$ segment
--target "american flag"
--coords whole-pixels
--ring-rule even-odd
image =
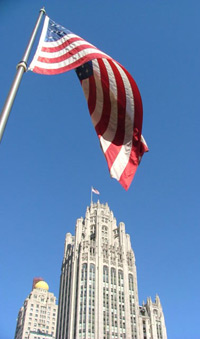
[[[96,189],[92,187],[92,192],[98,195],[100,195],[100,192]]]
[[[111,177],[117,179],[126,190],[128,189],[144,152],[148,151],[147,145],[142,135],[142,119],[143,113],[141,97],[137,85],[132,77],[125,68],[112,58],[98,49],[94,46],[53,21],[46,16],[38,47],[35,55],[30,65],[29,69],[36,73],[47,74],[56,74],[75,69],[81,83],[87,102],[92,121],[99,139],[102,150],[106,158]]]

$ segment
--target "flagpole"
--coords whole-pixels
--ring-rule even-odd
[[[92,185],[91,187],[91,205],[92,203]]]
[[[8,118],[14,102],[23,74],[27,71],[27,63],[37,32],[42,18],[45,13],[45,9],[43,8],[41,9],[40,10],[39,15],[34,28],[30,39],[22,59],[17,65],[17,71],[6,100],[0,117],[0,142],[1,142],[5,128]]]

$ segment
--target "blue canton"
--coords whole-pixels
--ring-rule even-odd
[[[76,72],[79,79],[79,80],[83,80],[88,78],[93,75],[93,70],[92,61],[90,61],[76,68]]]
[[[58,24],[56,24],[53,20],[49,19],[49,23],[45,39],[46,42],[56,41],[61,38],[68,34],[72,33],[71,32],[62,26]]]

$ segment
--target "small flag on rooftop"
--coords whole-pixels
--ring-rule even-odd
[[[141,97],[137,86],[133,78],[126,69],[111,57],[80,37],[74,34],[62,26],[56,23],[46,16],[38,47],[35,55],[30,65],[29,69],[34,72],[49,75],[62,73],[70,70],[75,69],[81,83],[87,102],[92,121],[99,139],[101,147],[106,159],[111,177],[116,178],[127,191],[130,185],[144,152],[148,151],[147,145],[142,135],[142,124],[143,110]]]
[[[92,187],[92,192],[98,195],[100,195],[100,192],[96,189]]]

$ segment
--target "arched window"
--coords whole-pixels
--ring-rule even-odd
[[[116,285],[116,269],[115,268],[111,268],[111,284]]]
[[[108,274],[108,267],[104,265],[103,268],[103,282],[109,283],[107,282],[109,281]]]
[[[123,274],[122,270],[119,270],[118,273],[118,286],[123,286]]]
[[[90,238],[91,240],[95,240],[96,234],[96,227],[94,224],[90,226]]]
[[[134,286],[133,279],[133,275],[131,274],[129,274],[129,291],[134,291]]]

